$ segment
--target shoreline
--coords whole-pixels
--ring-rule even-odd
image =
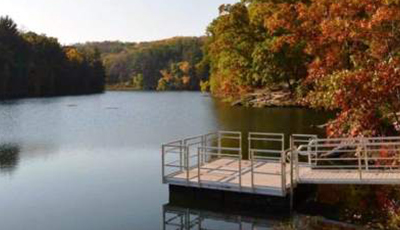
[[[237,106],[251,107],[258,108],[274,108],[278,107],[285,108],[311,108],[301,103],[302,98],[297,98],[287,89],[276,89],[268,90],[264,89],[243,95],[240,99],[236,99],[231,101],[224,100],[224,98],[220,97],[216,97],[217,99],[234,107]],[[106,87],[105,91],[115,92],[119,91],[124,92],[132,91],[133,92],[161,92],[156,90],[150,90],[136,89],[127,87],[115,88],[110,88]],[[194,90],[171,90],[168,92],[190,91]],[[214,96],[208,93],[206,94],[210,96],[215,97]],[[200,92],[202,92],[198,90],[194,91]]]
[[[288,89],[265,89],[250,93],[245,95],[241,98],[230,103],[231,106],[241,106],[259,108],[274,107],[303,108],[310,108],[301,103],[301,98],[298,98],[291,93]]]

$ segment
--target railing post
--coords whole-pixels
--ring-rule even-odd
[[[242,134],[240,131],[239,136],[239,142],[240,156],[242,159]]]
[[[201,145],[202,149],[200,153],[200,156],[197,156],[201,158],[198,158],[198,161],[200,161],[200,165],[203,165],[204,164],[204,160],[203,157],[206,144],[207,136],[205,135],[201,137],[201,143],[202,141]]]
[[[286,160],[285,143],[285,138],[284,134],[282,134],[282,138],[281,149],[283,157],[283,166],[282,164],[283,168],[283,194],[286,195],[286,178],[287,174],[286,169]]]
[[[189,147],[185,145],[185,149],[186,163],[186,174],[187,184],[189,184],[190,180],[190,174],[189,167],[190,169],[189,164],[189,157],[190,159],[189,152]]]
[[[241,156],[239,156],[239,191],[243,190],[242,189],[242,163]]]
[[[281,151],[284,152],[285,150],[285,138],[283,133],[282,135],[282,140],[281,147]]]
[[[166,146],[162,145],[162,183],[165,183],[166,182],[165,177],[165,147]]]
[[[239,180],[240,192],[242,189],[242,134],[240,131],[239,136]]]
[[[308,158],[308,162],[310,167],[312,168],[311,152],[310,142],[307,146]]]
[[[220,157],[221,151],[222,142],[221,137],[221,133],[222,132],[218,131],[218,157]]]
[[[250,154],[252,148],[251,145],[251,141],[252,143],[251,138],[251,133],[248,133],[248,154],[250,159],[252,156],[252,154]]]
[[[294,180],[293,175],[294,177],[293,168],[293,162],[294,158],[293,149],[291,149],[289,150],[290,156],[290,211],[292,212],[293,208],[293,204],[294,188]]]
[[[282,183],[282,193],[285,197],[286,193],[286,165],[285,152],[281,152],[281,175],[282,179],[281,177]]]
[[[183,152],[184,150],[182,146],[183,145],[183,141],[181,140],[179,141],[180,145],[179,147],[180,151],[179,150],[180,154],[179,158],[180,164],[180,170],[182,173],[183,169],[183,165],[184,155],[183,157],[184,153]]]
[[[289,141],[289,148],[291,152],[291,171],[295,170],[294,167],[296,166],[293,166],[293,160],[295,160],[294,150],[295,152],[294,139],[292,135],[291,134]],[[291,177],[293,177],[293,173],[291,173]]]
[[[292,172],[291,173],[291,177],[296,176],[297,178],[297,171],[298,166],[297,162],[296,165],[292,165],[295,163],[292,161],[297,161],[295,152],[297,152],[295,148],[294,138],[291,134],[290,138],[290,142],[289,145],[291,152],[291,171],[294,171]]]
[[[315,157],[316,155],[315,160],[315,166],[318,167],[318,158],[319,160],[318,155],[318,143],[319,142],[315,141],[316,145],[315,143],[316,147],[315,145]]]
[[[294,150],[295,155],[296,165],[296,184],[299,180],[300,182],[299,171],[299,167],[300,169],[299,164],[299,155],[297,149]]]
[[[360,180],[362,180],[362,165],[361,154],[361,150],[357,152],[358,158],[358,168]],[[359,142],[359,146],[357,148],[358,150],[361,144]],[[360,142],[360,139],[359,140]]]
[[[295,180],[294,179],[294,162],[293,162],[295,157],[293,152],[295,151],[291,150],[290,151],[290,175],[291,179],[290,177],[291,183],[290,181],[291,185],[293,185]]]
[[[250,154],[251,166],[251,186],[253,190],[255,190],[254,185],[254,155],[253,157],[254,153],[255,152],[251,151],[248,153]]]
[[[200,160],[201,152],[202,151],[204,147],[200,147],[202,148],[198,148],[197,155],[198,153],[198,166],[197,164],[198,170],[198,182],[200,188],[201,186],[201,165],[202,165]]]
[[[368,151],[367,146],[365,142],[367,141],[365,140],[363,140],[364,157],[365,162],[366,170],[369,170],[368,155]]]

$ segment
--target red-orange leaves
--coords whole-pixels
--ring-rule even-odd
[[[339,110],[339,114],[336,120],[332,122],[329,133],[333,135],[370,135],[385,134],[393,131],[393,124],[398,119],[396,114],[400,109],[399,101],[400,97],[400,76],[399,72],[400,64],[399,60],[400,52],[400,6],[396,3],[383,0],[314,0],[309,4],[301,4],[297,7],[303,33],[302,35],[307,42],[306,51],[315,57],[308,67],[308,75],[306,83],[314,89],[308,96],[308,101],[315,107],[320,107]]]

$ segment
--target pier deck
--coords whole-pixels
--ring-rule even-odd
[[[239,161],[235,159],[225,158],[220,158],[204,165],[204,169],[200,169],[200,176],[197,168],[191,169],[189,172],[189,186],[196,187],[212,188],[224,190],[271,195],[280,195],[282,192],[282,184],[280,172],[282,166],[278,163],[268,162],[259,162],[254,165],[254,173],[261,174],[254,176],[252,183],[251,162],[252,161],[246,160],[241,161],[242,166],[242,170],[241,174],[234,169],[238,168]],[[187,176],[187,172],[184,171],[168,178],[167,182],[171,184],[179,185],[188,186]],[[287,177],[290,178],[290,172],[287,170]],[[290,184],[287,182],[285,187],[289,188]]]
[[[400,137],[349,139],[319,139],[313,135],[292,135],[290,139],[290,149],[284,150],[284,134],[260,133],[249,133],[247,155],[245,159],[242,153],[242,137],[240,132],[230,132],[222,131],[181,140],[162,145],[162,164],[163,182],[174,185],[222,190],[276,196],[284,196],[293,191],[298,184],[400,184]]]

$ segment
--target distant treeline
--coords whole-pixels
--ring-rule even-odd
[[[105,71],[100,58],[100,53],[95,49],[86,48],[78,50],[73,47],[62,47],[56,39],[48,37],[31,32],[24,32],[18,31],[16,23],[8,17],[0,17],[0,99],[6,99],[28,97],[36,97],[66,95],[72,95],[98,93],[104,90]]]
[[[102,54],[102,59],[106,69],[107,80],[107,84],[119,88],[129,88],[149,90],[198,90],[200,87],[200,82],[208,80],[209,70],[209,66],[203,62],[203,55],[202,48],[205,41],[205,37],[177,37],[160,41],[137,43],[109,42],[94,42],[75,45],[79,50],[84,49],[98,49]]]

